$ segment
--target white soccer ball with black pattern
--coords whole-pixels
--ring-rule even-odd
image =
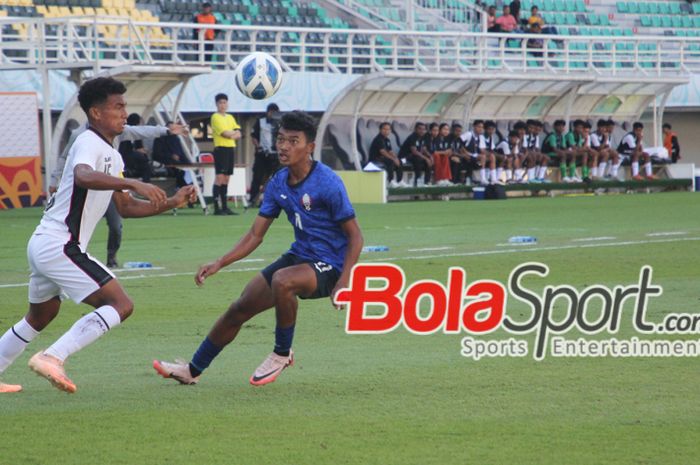
[[[280,88],[282,81],[282,70],[280,65],[276,59],[267,53],[261,52],[254,52],[240,61],[235,71],[235,81],[240,92],[251,99],[262,100],[272,97]]]

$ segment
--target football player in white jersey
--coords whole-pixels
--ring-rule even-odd
[[[40,223],[29,240],[27,253],[30,267],[29,296],[29,310],[25,317],[10,328],[0,339],[0,375],[23,352],[26,347],[58,314],[61,302],[60,295],[64,293],[77,303],[83,302],[96,309],[81,318],[49,348],[34,355],[29,362],[30,368],[62,391],[74,393],[77,388],[64,372],[64,361],[72,354],[87,346],[129,317],[133,310],[133,303],[112,273],[101,263],[86,252],[96,225],[113,198],[122,217],[142,217],[154,215],[186,203],[193,195],[193,186],[185,186],[169,199],[159,187],[122,176],[123,162],[119,153],[112,146],[112,140],[123,131],[127,116],[124,85],[115,79],[100,77],[85,82],[79,90],[78,99],[88,118],[90,128],[78,137],[70,150],[63,175],[57,191],[49,202]],[[21,386],[0,383],[0,393],[21,391]],[[131,197],[129,190],[149,199],[145,202]]]

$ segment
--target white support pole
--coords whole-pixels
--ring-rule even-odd
[[[44,170],[44,177],[43,181],[44,191],[48,192],[50,180],[54,165],[54,161],[51,156],[52,132],[51,107],[51,97],[49,71],[46,65],[42,65],[40,68],[42,79],[43,108],[42,113],[43,154]]]
[[[565,120],[567,128],[568,128],[570,122],[573,105],[575,101],[576,96],[580,88],[580,85],[576,85],[571,89],[566,98]]]
[[[667,90],[666,92],[662,94],[661,100],[658,109],[658,129],[656,126],[654,130],[655,134],[655,138],[658,137],[660,141],[663,141],[662,133],[663,127],[663,120],[665,112],[665,108],[668,100],[671,94],[671,90]],[[656,147],[660,145],[659,143],[655,143]]]

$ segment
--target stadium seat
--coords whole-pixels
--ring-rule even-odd
[[[649,4],[649,13],[652,14],[658,14],[659,12],[659,4],[654,2]]]
[[[680,7],[680,3],[676,2],[668,2],[670,3],[669,5],[671,14],[678,15],[682,14],[681,8]]]
[[[629,12],[627,4],[625,1],[618,1],[616,5],[618,14],[619,13],[621,13],[625,14]]]
[[[667,2],[660,2],[659,5],[659,13],[662,14],[670,14],[670,8]]]
[[[661,17],[655,15],[650,18],[651,20],[652,27],[662,27],[662,24]]]
[[[652,26],[652,22],[650,17],[648,16],[642,16],[640,17],[641,25],[645,27],[650,27]]]

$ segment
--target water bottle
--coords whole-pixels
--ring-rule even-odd
[[[511,243],[536,243],[537,241],[536,237],[530,236],[514,236],[509,238],[508,242]]]
[[[389,250],[389,246],[367,246],[363,247],[362,252],[384,252]]]
[[[152,268],[152,264],[149,262],[140,262],[135,261],[131,262],[128,262],[124,263],[124,268],[128,269],[139,268]]]

